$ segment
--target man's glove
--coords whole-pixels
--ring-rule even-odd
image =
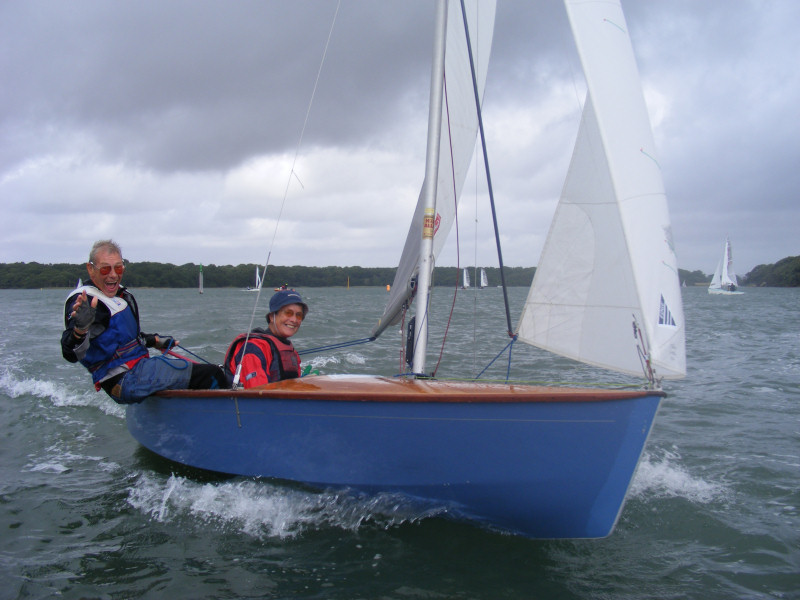
[[[90,302],[88,300],[81,303],[79,307],[75,311],[75,315],[73,319],[74,329],[77,329],[83,332],[87,332],[92,323],[95,321],[96,307],[92,307]]]
[[[169,336],[157,336],[157,340],[154,345],[155,348],[162,350],[168,350],[175,345],[175,341],[173,337]]]

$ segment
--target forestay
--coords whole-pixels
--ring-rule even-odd
[[[446,98],[443,109],[440,147],[433,248],[434,259],[442,249],[455,219],[457,204],[474,149],[478,128],[478,120],[460,0],[449,0],[447,23],[445,59]],[[420,246],[423,224],[423,208],[421,192],[383,316],[371,332],[371,336],[379,336],[387,327],[397,323],[403,306],[412,295],[411,282],[417,272],[420,261]],[[494,28],[496,1],[468,0],[465,3],[479,92],[482,98],[485,84]]]
[[[676,378],[685,375],[685,330],[676,259],[662,177],[655,156],[654,141],[624,16],[618,1],[590,2],[566,0],[565,4],[587,82],[588,90],[578,137],[560,201],[517,329],[520,340],[583,362],[631,374],[643,373],[632,325],[634,318],[644,332],[656,377]]]

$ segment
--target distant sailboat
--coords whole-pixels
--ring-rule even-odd
[[[738,282],[733,267],[731,243],[726,237],[725,247],[722,258],[717,267],[708,289],[708,294],[725,295],[739,295],[744,293],[738,290]]]
[[[261,289],[262,283],[261,275],[260,274],[259,268],[257,265],[255,272],[255,283],[254,287],[249,287],[244,290],[245,291],[253,292],[257,292]]]
[[[460,289],[469,289],[471,284],[470,280],[469,271],[466,267],[463,270],[462,284],[462,288]]]
[[[203,272],[203,268],[201,263],[199,273],[199,294],[203,294],[204,292],[203,285],[204,287]]]
[[[481,267],[480,271],[480,275],[479,288],[482,289],[488,287],[488,280],[485,269]]]

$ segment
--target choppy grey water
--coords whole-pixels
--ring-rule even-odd
[[[684,289],[689,370],[686,380],[671,382],[617,528],[607,540],[539,541],[504,535],[428,513],[418,513],[399,498],[353,496],[338,490],[316,491],[259,480],[219,477],[166,462],[138,446],[126,431],[124,411],[103,394],[94,392],[85,371],[60,357],[61,305],[68,290],[0,290],[3,324],[0,339],[0,598],[538,598],[800,598],[800,289],[750,289],[736,297],[709,296],[703,288]],[[176,335],[187,349],[218,363],[230,339],[248,327],[255,297],[237,290],[171,290],[137,289],[144,330]],[[469,376],[484,367],[507,342],[500,289],[461,292],[439,374]],[[299,348],[364,337],[383,308],[384,289],[301,289],[313,309],[295,341]],[[395,374],[399,369],[399,334],[390,332],[374,343],[304,358],[322,373],[351,372]],[[510,376],[541,381],[609,379],[606,375],[516,344]],[[441,328],[433,328],[431,354],[435,364]],[[518,310],[526,290],[511,289],[512,306]],[[501,358],[488,376],[504,377],[507,363]]]

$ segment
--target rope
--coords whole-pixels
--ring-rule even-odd
[[[461,0],[462,13],[468,53],[473,84],[473,88],[481,142],[491,210],[496,242],[501,280],[506,314],[508,333],[510,337],[514,337],[511,320],[507,289],[504,273],[504,266],[500,242],[500,237],[496,213],[491,175],[489,165],[482,115],[480,99],[475,70],[474,61],[464,0]]]
[[[192,352],[184,347],[180,345],[176,344],[174,347],[180,348],[184,352],[198,359],[198,361],[208,364],[214,364],[209,361]],[[177,357],[182,358],[186,360],[183,356],[177,354],[170,349],[168,349],[164,353]]]
[[[244,342],[244,347],[246,349],[252,329],[259,303],[264,280],[265,280],[272,252],[288,195],[290,185],[293,177],[303,186],[294,170],[296,165],[315,96],[328,50],[337,16],[341,5],[341,0],[337,4],[323,52],[300,134],[282,200],[265,261],[262,283],[257,292],[252,313]],[[232,388],[238,387],[241,371],[241,363],[240,363],[233,378]]]
[[[314,348],[306,349],[297,352],[300,355],[310,354],[322,352],[367,343],[374,341],[378,337],[370,337],[368,338],[363,338],[339,343],[331,344]]]
[[[177,346],[171,338],[166,348],[163,349],[161,355],[153,356],[154,359],[160,360],[170,367],[179,370],[184,370],[190,367],[190,361],[170,349]],[[175,360],[170,360],[170,356],[175,358]],[[181,363],[180,365],[175,363]]]
[[[509,360],[507,372],[506,381],[508,381],[510,375],[511,355],[511,348],[518,338],[515,334],[511,340],[489,363],[476,377],[475,379],[479,379],[492,365],[508,348],[509,352]]]
[[[458,292],[458,277],[460,270],[460,247],[458,217],[458,201],[456,181],[454,166],[453,152],[449,106],[447,91],[447,82],[445,74],[444,81],[444,100],[447,119],[449,147],[450,151],[451,177],[453,188],[453,196],[455,212],[454,222],[455,226],[457,266],[456,271],[455,289],[448,319],[443,336],[440,351],[436,365],[430,376],[434,377],[441,363],[442,358],[447,337],[452,320]]]

